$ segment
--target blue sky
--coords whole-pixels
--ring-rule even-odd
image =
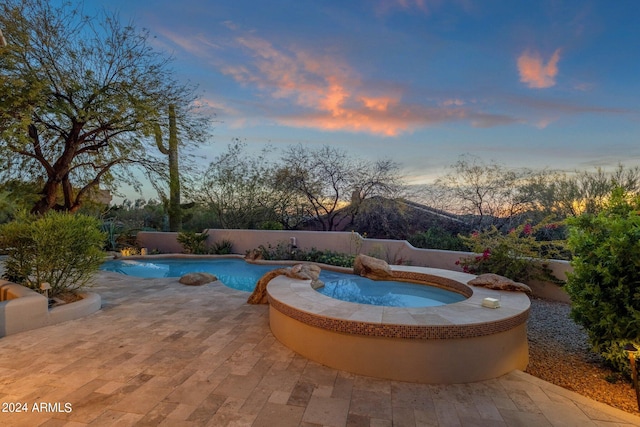
[[[120,17],[150,30],[155,48],[172,54],[177,75],[198,85],[205,107],[217,116],[213,141],[202,153],[210,159],[225,150],[232,137],[243,138],[251,149],[301,143],[316,147],[326,144],[340,146],[354,156],[372,159],[391,158],[401,165],[409,183],[430,182],[465,153],[517,168],[590,169],[595,166],[640,165],[640,2],[633,0],[602,1],[494,0],[401,0],[337,1],[153,0],[94,0],[86,3],[119,11]]]

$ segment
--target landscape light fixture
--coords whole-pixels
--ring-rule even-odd
[[[636,363],[636,354],[638,351],[634,344],[628,343],[624,348],[629,358],[632,372],[632,376],[633,386],[635,390],[638,407],[640,410],[640,391],[638,387],[638,375]]]
[[[49,298],[48,293],[48,292],[51,288],[51,285],[47,282],[42,282],[39,287],[40,289],[44,294],[47,299]]]

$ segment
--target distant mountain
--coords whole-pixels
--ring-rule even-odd
[[[432,215],[449,221],[456,222],[462,224],[467,224],[465,217],[438,209],[430,207],[426,205],[404,199],[399,199],[395,201],[400,204],[403,204],[410,208],[411,208],[428,215]]]

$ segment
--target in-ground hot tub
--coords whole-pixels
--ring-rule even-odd
[[[528,349],[526,327],[530,304],[529,299],[524,293],[497,291],[465,285],[476,276],[445,270],[415,267],[391,266],[397,279],[426,282],[454,290],[469,297],[463,301],[436,307],[411,308],[375,306],[346,302],[327,297],[313,290],[309,281],[291,279],[284,276],[275,277],[267,287],[270,306],[270,327],[276,338],[291,349],[312,360],[334,368],[358,374],[395,380],[425,383],[464,383],[496,378],[515,369],[525,369],[528,363]],[[482,301],[487,297],[499,299],[501,307],[496,309],[482,307]]]

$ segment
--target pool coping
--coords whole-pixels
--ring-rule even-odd
[[[423,307],[415,308],[374,306],[341,301],[321,294],[312,289],[309,280],[299,280],[280,276],[273,279],[267,287],[268,298],[271,307],[284,315],[306,324],[333,332],[352,334],[363,336],[412,339],[451,339],[479,337],[508,331],[526,322],[529,314],[530,300],[525,294],[518,292],[501,291],[468,286],[467,282],[477,276],[464,273],[425,267],[399,266],[390,266],[396,279],[406,281],[424,281],[436,283],[440,286],[469,296],[465,301],[434,307]],[[495,309],[482,306],[482,301],[488,297],[500,300],[500,307]]]

